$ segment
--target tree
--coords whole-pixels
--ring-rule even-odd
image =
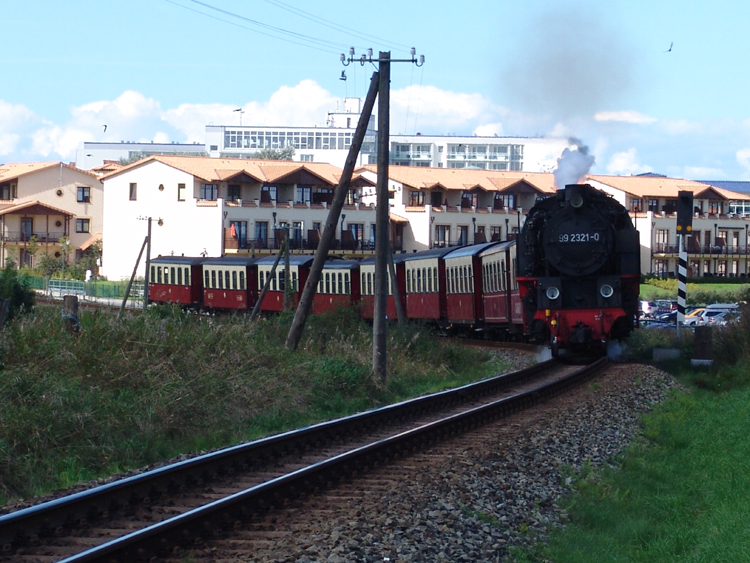
[[[281,149],[265,148],[251,156],[256,159],[292,161],[295,153],[294,147],[290,145]]]

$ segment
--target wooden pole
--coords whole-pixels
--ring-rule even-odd
[[[261,304],[269,288],[270,288],[271,280],[275,275],[276,270],[281,258],[282,254],[281,250],[276,256],[276,258],[262,289],[260,294],[251,314],[250,319],[251,321],[255,319],[259,312]]]
[[[398,321],[398,325],[402,328],[405,324],[405,320],[406,318],[401,298],[400,289],[398,285],[398,281],[397,274],[393,258],[393,252],[389,243],[388,254],[388,263],[391,282],[391,288],[393,292]]]
[[[340,214],[342,210],[358,155],[363,141],[378,92],[379,78],[379,73],[375,72],[372,77],[370,87],[359,120],[338,186],[335,191],[328,217],[304,289],[285,343],[287,349],[296,350],[299,344],[306,321],[312,306],[312,302],[328,252],[334,240]]]
[[[389,104],[390,52],[379,52],[379,57],[378,124],[377,187],[376,228],[373,330],[373,352],[372,367],[373,373],[383,381],[387,379],[387,358],[386,299],[387,291],[386,286],[387,256],[389,249],[389,213],[388,190],[389,132]]]
[[[146,236],[143,243],[140,251],[132,274],[127,286],[124,298],[120,309],[118,314],[118,318],[120,318],[125,308],[127,300],[128,300],[132,284],[136,275],[138,265],[149,240],[149,236]]]
[[[143,294],[144,303],[143,304],[143,311],[146,311],[148,304],[150,274],[151,235],[152,233],[152,218],[148,216],[147,243],[144,283]]]
[[[284,275],[285,279],[284,296],[284,310],[290,310],[294,308],[293,292],[293,288],[291,284],[290,250],[289,233],[289,229],[285,228],[284,255]]]
[[[80,331],[80,325],[78,315],[78,297],[74,295],[65,295],[63,298],[63,306],[62,317],[67,321],[66,325],[69,332],[76,333]]]

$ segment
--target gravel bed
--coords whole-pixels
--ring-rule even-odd
[[[334,563],[390,561],[409,562],[507,561],[510,546],[526,546],[531,541],[543,541],[549,526],[562,525],[567,517],[556,501],[568,493],[572,480],[569,471],[578,472],[586,464],[599,468],[623,451],[638,432],[638,418],[654,404],[663,401],[669,390],[677,385],[671,376],[651,366],[638,364],[619,364],[611,367],[606,374],[571,394],[495,425],[497,432],[479,441],[464,439],[468,447],[456,448],[455,441],[445,445],[438,462],[424,465],[415,462],[413,474],[395,479],[398,483],[387,491],[379,490],[342,511],[338,505],[334,517],[316,519],[315,525],[301,525],[288,537],[280,538],[285,550],[251,551],[227,553],[220,550],[200,554],[199,561],[278,561],[303,563],[322,562]]]

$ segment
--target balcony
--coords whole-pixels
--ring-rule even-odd
[[[35,232],[31,234],[27,232],[19,231],[6,231],[2,236],[3,242],[10,243],[28,243],[32,236],[36,237],[38,243],[57,243],[66,234],[63,232]]]
[[[722,243],[707,245],[688,244],[687,253],[690,255],[713,255],[736,256],[745,256],[750,255],[750,246],[734,245],[729,245]],[[655,243],[652,249],[652,254],[662,254],[679,255],[679,249],[676,244],[662,243]]]
[[[225,250],[270,251],[281,249],[284,237],[273,237],[240,239],[229,236],[224,236],[224,246]],[[376,242],[368,240],[361,240],[345,237],[344,240],[335,239],[330,250],[345,252],[359,252],[367,254],[374,252]],[[319,243],[319,237],[310,237],[306,238],[290,238],[290,249],[296,251],[315,251]],[[402,251],[402,241],[391,241],[394,251]]]

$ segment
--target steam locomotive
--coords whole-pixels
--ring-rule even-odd
[[[518,240],[518,281],[524,313],[524,332],[537,342],[548,342],[554,355],[602,353],[610,341],[626,338],[637,324],[640,271],[640,255],[639,236],[624,206],[605,193],[585,184],[567,186],[552,196],[538,201],[529,213]]]

